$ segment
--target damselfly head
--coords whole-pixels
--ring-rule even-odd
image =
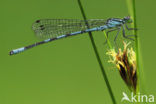
[[[127,16],[123,18],[124,22],[128,23],[132,23],[132,18],[129,16]]]

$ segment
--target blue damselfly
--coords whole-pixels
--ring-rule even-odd
[[[130,36],[134,36],[135,35],[130,35],[126,36],[125,33],[125,27],[129,30],[134,30],[134,28],[130,28],[126,25],[129,23],[132,23],[132,19],[128,16],[121,19],[122,18],[110,18],[106,20],[100,19],[94,19],[86,20],[68,19],[45,19],[37,20],[34,24],[33,22],[32,28],[34,31],[37,37],[43,38],[47,38],[46,39],[40,42],[34,43],[36,44],[29,45],[25,47],[20,48],[10,51],[10,55],[16,54],[36,46],[46,43],[63,38],[80,34],[88,32],[99,31],[108,30],[107,33],[107,38],[109,32],[117,30],[117,33],[115,37],[114,41],[116,41],[118,35],[121,29],[122,29],[123,37],[133,40]]]

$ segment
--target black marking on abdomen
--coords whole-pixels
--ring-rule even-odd
[[[25,47],[27,49],[31,48],[36,46],[36,43]]]
[[[24,47],[27,49],[37,46],[48,42],[44,41],[40,41],[42,42],[37,42],[37,43]],[[57,38],[51,38],[49,41],[49,42],[55,40],[57,40]]]
[[[51,38],[50,41],[57,40],[57,38]]]
[[[81,34],[86,33],[86,30],[82,30],[81,33]]]

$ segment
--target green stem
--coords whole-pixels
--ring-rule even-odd
[[[89,32],[89,36],[94,50],[97,60],[101,69],[102,74],[108,89],[110,95],[112,100],[113,104],[116,104],[116,100],[115,99],[110,85],[107,77],[106,73],[102,64],[102,61],[101,60],[98,52],[97,49],[94,39],[91,32]],[[86,15],[85,17],[84,9],[83,8],[80,0],[78,0],[78,2],[82,15],[85,21],[86,20],[87,20]],[[86,22],[87,27],[89,28],[88,23]]]
[[[139,80],[140,82],[139,77],[139,54],[138,41],[138,37],[137,30],[136,29],[134,30],[135,40],[136,54],[136,58],[137,72],[137,76],[138,80],[137,78],[137,84],[136,91],[137,93],[141,91],[138,90],[140,90],[139,85]],[[134,28],[138,28],[137,27],[136,16],[136,11],[135,0],[132,0],[133,6],[133,14],[134,24]]]
[[[113,49],[111,44],[107,36],[105,31],[103,31],[104,34],[106,38],[108,45],[110,49]]]
[[[136,16],[136,5],[135,4],[136,0],[127,0],[127,4],[129,11],[132,16],[133,20],[133,27],[136,28],[135,31],[134,29],[135,41],[135,48],[136,52],[135,50],[136,56],[136,61],[137,75],[137,80],[136,93],[139,93],[140,91],[140,75],[139,74],[140,72],[139,67],[140,69],[139,62],[139,48],[138,44],[139,46],[138,42],[138,38],[137,29],[136,31],[137,27]]]

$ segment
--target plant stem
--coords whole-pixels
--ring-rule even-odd
[[[104,34],[106,38],[108,45],[110,49],[113,49],[111,44],[107,36],[105,31],[103,31]]]
[[[102,74],[108,89],[110,95],[112,100],[113,104],[116,104],[116,100],[115,99],[110,85],[105,71],[104,68],[103,64],[102,66],[102,61],[101,60],[98,52],[97,49],[94,39],[91,32],[89,32],[89,36],[94,50],[97,60],[101,69]],[[85,21],[86,20],[87,20],[86,15],[85,17],[84,9],[83,8],[80,0],[78,0],[79,8],[80,6],[81,13]],[[89,28],[88,23],[86,22],[87,27]]]
[[[140,75],[140,71],[139,68],[140,68],[139,63],[139,48],[138,44],[139,46],[138,42],[139,44],[137,30],[136,31],[137,28],[136,15],[136,5],[135,4],[136,0],[127,0],[127,3],[128,9],[132,17],[133,21],[133,27],[136,28],[134,31],[135,39],[135,48],[136,58],[136,62],[137,76],[137,83],[136,90],[136,94],[140,92],[140,76],[139,73]]]
[[[141,91],[138,90],[140,89],[139,86],[140,85],[139,82],[140,81],[139,78],[139,55],[138,42],[138,37],[137,30],[136,29],[134,30],[135,40],[136,54],[136,58],[137,72],[137,76],[138,80],[137,78],[138,82],[137,80],[137,86],[136,91],[137,93]],[[138,28],[137,27],[136,18],[136,11],[135,0],[132,0],[133,6],[133,12],[134,24],[134,28]]]

